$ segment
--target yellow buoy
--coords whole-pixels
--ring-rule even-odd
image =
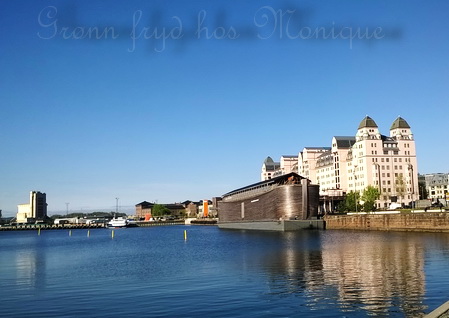
[[[88,230],[87,233],[87,237],[90,237],[90,230]]]
[[[113,229],[111,234],[112,238],[114,238],[114,231]]]
[[[38,235],[40,235],[41,229],[40,227],[38,230]]]
[[[188,231],[184,230],[184,240],[187,240],[187,232]]]

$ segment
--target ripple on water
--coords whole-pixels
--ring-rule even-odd
[[[429,235],[421,233],[349,232],[340,231],[272,233],[240,231],[223,231],[213,227],[195,227],[173,226],[117,231],[113,241],[108,230],[92,231],[89,239],[82,230],[73,232],[71,237],[62,231],[47,231],[38,236],[34,234],[6,232],[0,234],[1,255],[0,260],[0,296],[3,301],[0,310],[1,317],[22,317],[33,311],[34,317],[70,317],[91,316],[94,312],[96,317],[172,317],[176,316],[191,317],[367,317],[417,317],[446,302],[449,279],[447,268],[449,264],[448,235]],[[182,238],[185,228],[189,233],[187,242]]]

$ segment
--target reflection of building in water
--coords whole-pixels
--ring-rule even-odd
[[[323,272],[325,284],[335,284],[338,289],[338,297],[342,307],[350,308],[355,304],[372,313],[386,312],[392,306],[401,308],[406,316],[413,316],[422,312],[425,308],[421,305],[425,290],[424,263],[423,247],[421,241],[408,237],[395,237],[380,235],[367,235],[356,233],[350,238],[344,241],[335,241],[335,237],[330,233],[322,238]]]
[[[319,241],[317,240],[316,248],[310,248],[310,239],[309,232],[297,231],[293,232],[287,232],[283,233],[283,241],[284,245],[282,249],[277,249],[267,257],[264,258],[269,261],[269,266],[272,278],[270,282],[270,286],[272,294],[296,294],[311,290],[323,285],[323,269],[322,258]],[[318,240],[319,240],[319,234],[316,232]]]
[[[16,275],[18,284],[29,287],[38,288],[45,286],[46,274],[46,268],[45,255],[36,251],[36,248],[31,250],[25,250],[17,253],[16,256],[16,265],[15,263]]]
[[[283,247],[269,252],[264,257],[264,264],[270,274],[270,293],[287,296],[304,295],[306,305],[315,310],[326,310],[330,308],[338,308],[343,312],[363,311],[373,315],[387,315],[393,311],[402,311],[405,317],[418,316],[427,308],[422,304],[425,290],[424,261],[422,238],[414,239],[406,234],[365,233],[329,232],[314,233],[304,232],[284,232]]]

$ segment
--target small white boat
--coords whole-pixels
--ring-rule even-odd
[[[114,217],[114,218],[110,220],[107,224],[107,227],[110,228],[121,228],[128,227],[129,224],[127,219],[122,217]]]

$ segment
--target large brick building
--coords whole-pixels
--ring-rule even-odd
[[[136,211],[136,217],[140,219],[144,219],[150,217],[152,217],[152,210],[156,203],[146,202],[148,201],[144,201],[135,205]],[[178,217],[185,216],[187,211],[185,205],[180,203],[174,203],[170,204],[162,204],[163,206],[169,210],[170,210],[170,215],[173,216]],[[189,207],[190,210],[193,207]]]

